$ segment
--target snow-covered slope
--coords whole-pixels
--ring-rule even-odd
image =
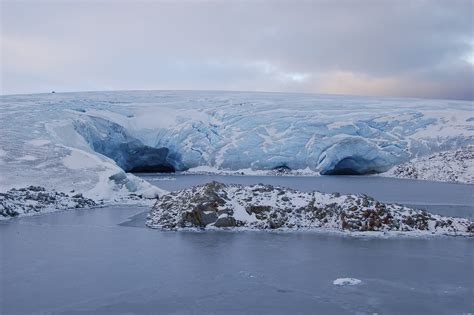
[[[398,205],[381,203],[365,195],[351,195],[329,194],[317,192],[304,192],[262,184],[249,186],[233,185],[212,182],[207,184],[167,194],[158,200],[148,216],[147,225],[153,228],[173,229],[188,228],[239,228],[262,229],[309,229],[360,232],[412,232],[428,234],[471,235],[474,231],[474,223],[467,219],[444,217]]]
[[[425,156],[416,158],[406,163],[401,164],[394,167],[385,173],[381,174],[383,176],[403,178],[417,179],[448,182],[474,183],[474,148],[473,146],[457,150],[438,152]]]
[[[130,192],[152,196],[160,191],[125,171],[184,170],[197,167],[236,170],[241,169],[268,170],[275,169],[308,170],[325,174],[381,172],[415,157],[443,150],[456,149],[474,143],[474,115],[472,111],[472,102],[273,93],[215,92],[102,92],[7,96],[0,96],[0,190],[35,185],[66,192],[73,189],[89,198],[111,200]]]

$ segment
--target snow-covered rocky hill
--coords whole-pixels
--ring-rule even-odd
[[[470,184],[474,183],[474,148],[473,146],[456,150],[433,153],[429,155],[416,158],[408,162],[395,166],[387,172],[382,174],[383,176],[427,180],[449,182],[453,182],[466,183]]]
[[[379,202],[365,195],[351,195],[329,194],[317,192],[303,192],[267,185],[244,186],[213,182],[164,195],[156,202],[148,217],[147,226],[154,228],[172,229],[195,228],[232,228],[289,230],[296,229],[324,230],[358,232],[405,232],[425,234],[471,235],[474,231],[474,223],[467,219],[444,217],[398,205]]]
[[[196,168],[207,168],[219,170],[294,170],[326,174],[360,174],[384,172],[394,166],[416,157],[443,151],[462,148],[474,144],[474,119],[471,102],[456,101],[271,93],[166,91],[154,92],[98,92],[0,96],[0,191],[33,185],[64,192],[74,190],[91,199],[115,200],[131,193],[152,197],[163,192],[127,171],[181,171]]]
[[[99,206],[94,200],[86,198],[79,193],[72,192],[68,193],[52,191],[47,191],[43,187],[35,186],[29,186],[27,187],[17,189],[13,188],[6,192],[0,194],[0,219],[10,218],[18,216],[31,215],[69,209],[88,208]]]

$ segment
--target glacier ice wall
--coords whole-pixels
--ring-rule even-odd
[[[7,96],[1,96],[0,188],[43,181],[46,176],[50,186],[79,187],[83,190],[95,190],[105,182],[116,186],[112,178],[124,171],[179,171],[201,166],[234,170],[250,168],[256,170],[286,167],[292,169],[308,169],[325,174],[363,174],[384,171],[411,158],[439,151],[466,146],[474,142],[473,102],[457,101],[340,96],[278,93],[141,91],[143,92],[100,92]],[[141,185],[128,183],[127,189],[140,190]]]
[[[170,155],[169,149],[164,147],[156,148],[143,144],[140,140],[130,135],[125,128],[115,123],[102,118],[94,117],[90,117],[87,119],[83,119],[74,121],[74,128],[87,142],[95,152],[105,155],[115,161],[119,167],[128,172],[175,172],[175,164],[179,162],[179,157]]]

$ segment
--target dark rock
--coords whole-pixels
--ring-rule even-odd
[[[253,205],[246,207],[246,212],[250,214],[255,213],[255,214],[259,214],[263,212],[268,212],[272,209],[271,208],[270,206],[263,206],[257,205],[259,206]]]
[[[219,217],[214,224],[214,226],[219,227],[235,227],[237,224],[236,220],[232,217]]]

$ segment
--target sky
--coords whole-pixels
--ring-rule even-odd
[[[369,0],[351,1],[278,1],[274,0],[236,1],[165,1],[59,0],[53,1],[1,0],[1,94],[101,90],[218,90],[296,92],[473,100],[474,74],[474,0],[402,1]]]

